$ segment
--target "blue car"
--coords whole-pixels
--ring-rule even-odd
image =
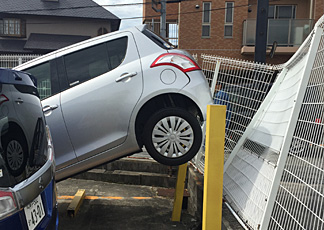
[[[0,130],[1,134],[0,141],[0,229],[10,230],[25,229],[23,230],[46,229],[58,229],[58,222],[56,192],[54,173],[55,172],[54,153],[50,132],[45,120],[37,89],[37,84],[36,79],[32,76],[23,72],[0,68]]]

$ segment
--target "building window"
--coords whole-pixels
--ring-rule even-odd
[[[102,27],[100,28],[99,28],[98,32],[98,36],[108,33],[108,30],[106,28]]]
[[[10,19],[4,19],[0,20],[0,36],[5,36],[22,37],[26,37],[26,24],[24,20],[18,19],[8,18]]]
[[[234,6],[234,2],[226,2],[225,5],[225,22],[224,33],[224,37],[233,37],[233,22]]]
[[[211,13],[211,2],[204,2],[203,5],[202,26],[202,37],[210,37],[210,31]]]
[[[296,17],[296,6],[294,5],[270,5],[269,7],[268,18],[271,19],[295,19]]]

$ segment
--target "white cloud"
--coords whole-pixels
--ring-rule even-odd
[[[107,7],[104,5],[115,5],[135,3],[131,0],[92,0],[94,1],[98,4],[103,6],[109,11],[114,14],[118,17],[122,19],[121,22],[120,29],[122,29],[142,24],[142,18],[132,19],[125,19],[127,18],[142,17],[143,13],[143,5],[141,4],[136,5],[116,6],[107,6]],[[140,3],[144,1],[138,0],[137,1],[136,3]]]

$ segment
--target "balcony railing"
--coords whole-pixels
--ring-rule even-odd
[[[311,31],[313,27],[313,20],[309,19],[268,19],[267,43],[268,45],[272,45],[275,40],[278,46],[300,46],[305,39]],[[255,46],[256,24],[256,19],[248,19],[243,22],[243,46]]]

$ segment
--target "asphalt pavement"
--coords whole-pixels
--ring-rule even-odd
[[[59,230],[79,230],[83,229],[92,230],[104,229],[115,230],[170,230],[174,229],[179,230],[196,230],[201,229],[200,222],[195,219],[183,209],[181,222],[171,222],[173,203],[173,199],[170,197],[159,196],[157,192],[159,188],[148,186],[119,184],[97,181],[70,178],[57,183],[59,210]],[[73,197],[79,189],[85,189],[85,198],[79,210],[74,217],[70,217],[67,213],[67,209]]]

